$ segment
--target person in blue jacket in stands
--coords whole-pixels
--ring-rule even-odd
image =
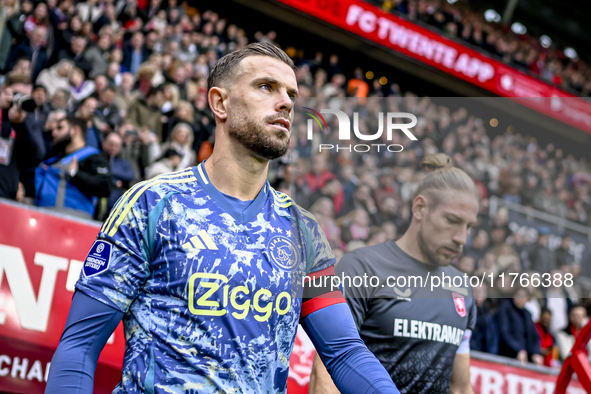
[[[517,288],[512,299],[503,299],[497,315],[497,320],[500,336],[499,354],[506,357],[515,358],[522,363],[533,362],[539,365],[543,365],[543,358],[540,353],[540,344],[539,335],[536,329],[530,313],[525,309],[525,304],[528,302],[529,294],[527,290],[523,288]]]

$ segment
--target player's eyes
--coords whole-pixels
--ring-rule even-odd
[[[270,90],[269,91],[271,90],[271,86],[270,85],[265,83],[266,84],[261,84],[260,87],[266,90]]]

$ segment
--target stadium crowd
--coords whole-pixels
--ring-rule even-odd
[[[220,56],[250,43],[245,31],[211,11],[201,12],[178,0],[153,0],[144,5],[134,1],[115,0],[76,2],[69,0],[32,1],[2,0],[0,15],[0,67],[4,84],[0,96],[2,137],[14,145],[13,157],[3,157],[10,165],[0,166],[0,196],[74,212],[78,201],[92,199],[83,214],[102,221],[120,196],[134,183],[168,172],[197,164],[209,156],[213,143],[214,122],[207,103],[207,75]],[[318,152],[319,144],[339,145],[336,122],[309,141],[303,114],[292,128],[292,153],[272,163],[270,182],[316,216],[338,257],[357,248],[395,239],[406,231],[410,217],[410,199],[423,174],[418,163],[427,153],[445,152],[474,179],[481,191],[481,215],[457,268],[469,274],[531,272],[579,274],[581,262],[574,259],[568,237],[557,250],[548,249],[548,233],[542,228],[538,237],[510,232],[507,211],[501,208],[493,218],[488,216],[489,199],[492,195],[589,226],[591,222],[590,170],[587,164],[553,145],[541,147],[534,138],[510,132],[490,139],[483,122],[463,108],[454,110],[408,92],[403,94],[398,84],[383,85],[376,79],[368,83],[361,68],[348,76],[342,72],[337,55],[308,57],[285,42],[286,52],[295,59],[301,100],[307,107],[339,109],[347,113],[359,112],[359,131],[369,134],[378,128],[378,112],[411,112],[419,119],[413,132],[419,141],[412,141],[396,133],[385,144],[401,144],[405,150],[395,153],[384,149],[365,154],[343,149]],[[471,342],[474,349],[537,362],[535,355],[543,355],[545,365],[555,365],[587,319],[589,304],[579,307],[589,296],[576,280],[574,287],[526,288],[514,295],[514,288],[480,288],[476,295],[479,310],[478,327]],[[32,94],[37,108],[30,114],[8,109],[16,93]],[[395,7],[426,9],[430,3],[394,2]],[[276,42],[275,32],[258,33],[253,40]],[[60,181],[72,186],[60,192]],[[477,30],[467,25],[460,32]],[[72,154],[84,150],[84,156]]]
[[[530,73],[544,81],[581,96],[585,97],[591,95],[591,67],[585,62],[578,58],[570,58],[565,55],[564,49],[555,44],[542,46],[539,38],[526,33],[519,35],[513,32],[510,27],[485,20],[484,10],[476,10],[468,4],[461,2],[453,2],[445,0],[371,0],[370,2],[379,6],[385,10],[396,13],[412,20],[424,23],[442,32],[447,36],[479,48],[486,53],[493,56],[511,66]]]

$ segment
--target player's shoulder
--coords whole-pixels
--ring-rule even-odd
[[[297,205],[290,196],[285,193],[279,191],[269,185],[269,193],[271,194],[275,206],[288,210],[292,207],[294,207]]]
[[[172,195],[181,193],[194,192],[198,184],[192,168],[188,168],[183,170],[175,172],[162,174],[155,177],[136,184],[123,194],[111,211],[101,230],[107,234],[114,235],[121,224],[123,224],[131,213],[137,221],[143,222],[147,221],[150,214],[159,207],[161,211],[163,203],[167,201]]]
[[[390,244],[393,241],[387,241],[374,245],[360,247],[352,251],[348,252],[343,256],[339,265],[346,266],[349,264],[356,266],[378,267],[383,262],[384,265],[389,265],[396,264],[400,259],[395,257],[395,251]]]
[[[151,194],[155,194],[162,197],[171,192],[176,193],[194,192],[196,187],[200,187],[192,167],[174,172],[162,174],[142,182],[142,190]]]
[[[271,188],[271,191],[274,193],[275,205],[278,205],[278,199],[279,202],[284,201],[283,206],[286,208],[291,209],[291,212],[296,220],[301,220],[305,222],[312,222],[317,225],[318,223],[315,217],[312,213],[305,209],[284,193],[279,192]]]

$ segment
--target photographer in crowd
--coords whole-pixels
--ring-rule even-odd
[[[39,164],[45,155],[45,149],[40,126],[34,120],[32,115],[23,109],[34,110],[34,102],[31,98],[23,97],[31,94],[32,86],[30,77],[24,74],[13,72],[7,75],[0,91],[0,197],[16,199],[20,175],[28,169]]]

